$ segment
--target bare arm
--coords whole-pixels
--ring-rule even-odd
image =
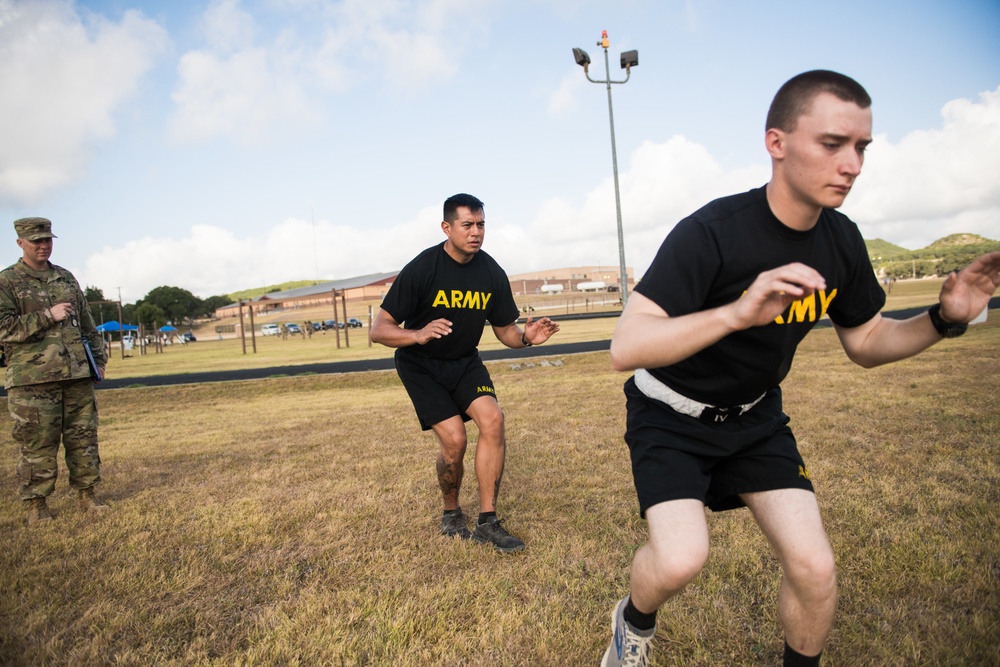
[[[677,317],[671,317],[651,300],[637,293],[632,295],[617,325],[611,344],[612,367],[616,370],[623,371],[672,365],[701,351],[733,332],[770,323],[793,301],[805,297],[826,286],[825,281],[819,273],[804,264],[795,263],[783,266],[760,274],[740,298],[728,305]]]
[[[900,360],[917,354],[942,339],[933,326],[926,312],[905,320],[897,320],[885,318],[878,314],[867,322],[857,327],[846,328],[833,324],[847,356],[857,364],[866,368],[870,368]]]
[[[442,318],[431,322],[421,329],[404,329],[393,317],[380,308],[369,332],[369,337],[372,342],[395,348],[405,347],[413,345],[422,345],[433,339],[438,339],[451,333],[452,322]]]
[[[915,355],[941,340],[927,313],[923,313],[906,320],[898,321],[876,316],[861,326],[848,329],[836,326],[836,330],[849,359],[862,366],[868,368],[903,359]],[[950,274],[943,284],[939,297],[941,308],[940,315],[945,321],[955,323],[968,323],[988,306],[989,300],[1000,284],[1000,252],[994,252],[978,258],[960,272]]]
[[[493,327],[494,333],[498,340],[506,346],[514,349],[526,347],[523,341],[527,341],[530,345],[538,345],[546,341],[560,329],[559,325],[547,317],[533,321],[529,315],[522,332],[515,322],[505,327]]]

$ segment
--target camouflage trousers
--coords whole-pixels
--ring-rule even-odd
[[[18,470],[21,498],[46,497],[54,491],[57,475],[57,455],[61,438],[65,451],[65,461],[70,475],[70,486],[75,489],[89,488],[101,482],[97,432],[98,417],[94,387],[90,378],[85,378],[8,388],[8,406],[13,422],[13,438],[20,446],[21,458]]]

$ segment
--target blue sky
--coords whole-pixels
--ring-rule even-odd
[[[81,282],[132,302],[160,284],[180,286],[202,297],[294,279],[332,279],[397,269],[422,249],[442,239],[440,202],[454,192],[472,192],[487,203],[487,249],[510,273],[618,262],[606,89],[586,81],[570,52],[575,45],[590,52],[593,78],[605,77],[600,32],[609,31],[612,79],[621,79],[619,52],[637,48],[640,62],[627,84],[612,87],[627,262],[641,276],[672,224],[712,198],[762,185],[770,173],[762,135],[767,106],[781,82],[806,69],[830,68],[856,77],[872,94],[875,138],[862,175],[843,208],[865,235],[917,249],[949,233],[970,232],[1000,239],[1000,5],[994,0],[835,3],[639,0],[611,2],[547,0],[226,0],[175,2],[0,0],[0,223],[8,226],[5,264],[19,257],[11,221],[30,214],[50,217],[58,235],[52,261],[73,270]]]

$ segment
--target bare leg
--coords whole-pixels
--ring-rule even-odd
[[[443,495],[444,510],[453,510],[459,507],[459,495],[464,473],[464,457],[467,445],[467,437],[464,422],[459,415],[433,425],[432,428],[439,441],[440,449],[436,464],[438,481]]]
[[[479,487],[481,512],[495,511],[505,463],[505,444],[504,415],[497,402],[492,396],[484,396],[475,400],[467,409],[467,413],[477,425],[480,432],[476,450],[475,467]]]
[[[683,499],[658,504],[648,509],[646,514],[649,530],[649,539],[636,553],[632,562],[630,593],[633,605],[642,613],[653,613],[670,598],[680,592],[703,568],[708,556],[708,532],[703,502],[691,499]]]
[[[771,545],[781,565],[783,574],[779,597],[779,614],[785,633],[785,640],[792,649],[804,655],[813,656],[821,652],[832,627],[837,602],[836,571],[833,552],[823,527],[817,502],[814,493],[801,489],[784,489],[772,491],[748,494],[742,496]]]

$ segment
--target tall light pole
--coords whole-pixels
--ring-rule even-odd
[[[602,30],[602,37],[596,46],[603,47],[606,69],[606,80],[594,80],[589,74],[590,56],[580,48],[573,48],[574,57],[577,64],[583,67],[586,76],[589,82],[606,84],[608,100],[615,196],[619,253],[621,294],[623,308],[627,304],[628,296],[628,285],[624,246],[619,184],[611,91],[611,84],[624,84],[629,80],[631,66],[638,66],[638,55],[637,50],[622,52],[620,56],[621,68],[626,70],[626,78],[621,81],[612,81],[610,77],[609,58],[608,54],[609,42],[606,30]]]

